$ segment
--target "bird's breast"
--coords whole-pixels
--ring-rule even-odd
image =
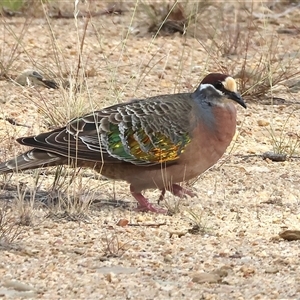
[[[188,177],[192,178],[199,175],[217,162],[222,156],[231,142],[236,130],[236,110],[234,104],[224,107],[214,107],[212,113],[208,120],[204,118],[199,119],[195,127],[192,132],[191,142],[187,147],[185,151],[182,155],[178,163],[181,165],[185,165],[190,171]]]
[[[207,131],[211,136],[213,138],[219,141],[220,144],[224,143],[227,147],[230,143],[235,133],[236,129],[236,106],[232,103],[228,103],[223,106],[214,106],[212,109],[212,113],[213,117],[211,126],[207,127]],[[204,124],[205,126],[205,121]]]

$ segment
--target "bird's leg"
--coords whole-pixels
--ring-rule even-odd
[[[158,203],[164,199],[165,192],[168,190],[169,191],[174,195],[179,197],[181,198],[186,195],[188,195],[191,197],[193,197],[197,195],[192,191],[184,188],[177,184],[173,184],[169,186],[168,186],[161,190],[161,194],[159,198]]]
[[[183,197],[183,196],[187,195],[191,197],[197,196],[195,195],[197,194],[192,191],[184,188],[177,184],[172,184],[171,188],[168,189],[172,194],[179,197]]]
[[[164,188],[161,190],[161,194],[157,202],[159,205],[160,203],[164,198],[166,191],[166,189]]]
[[[133,197],[137,200],[139,204],[136,210],[138,211],[142,211],[146,212],[148,211],[152,212],[165,214],[167,211],[161,208],[156,208],[150,203],[149,203],[148,199],[143,196],[140,192],[135,192],[134,188],[131,184],[130,187],[130,191]]]

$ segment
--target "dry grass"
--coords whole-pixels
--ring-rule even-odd
[[[263,26],[262,32],[258,30],[253,11],[254,1],[251,6],[243,9],[237,5],[234,6],[234,10],[229,14],[223,11],[220,5],[220,14],[218,23],[210,22],[200,22],[199,24],[203,32],[207,32],[209,43],[205,43],[199,40],[200,43],[206,51],[208,56],[219,63],[220,69],[229,74],[231,74],[238,80],[240,93],[249,98],[256,99],[270,93],[274,87],[289,79],[294,78],[299,75],[299,71],[293,63],[294,59],[300,52],[290,55],[290,50],[286,48],[286,53],[279,55],[278,50],[283,47],[277,32],[267,26],[267,19],[262,20]],[[239,21],[245,19],[244,24]]]
[[[232,4],[230,11],[221,4],[208,1],[201,1],[196,4],[189,1],[183,4],[176,1],[172,2],[168,1],[157,4],[152,2],[142,1],[141,8],[150,21],[148,27],[149,32],[154,33],[154,39],[159,35],[171,35],[177,32],[186,36],[193,36],[197,38],[201,46],[207,52],[208,62],[203,62],[208,65],[210,60],[219,65],[220,70],[234,76],[239,81],[239,89],[242,95],[254,98],[258,98],[268,93],[276,86],[289,79],[296,77],[299,73],[293,61],[294,56],[298,54],[289,55],[289,49],[287,49],[285,54],[279,56],[277,50],[281,45],[278,32],[270,31],[266,25],[262,33],[258,31],[254,9],[257,5],[254,2],[245,4],[241,3]],[[267,19],[262,19],[262,23],[267,23]],[[253,50],[257,52],[253,58]],[[242,24],[241,20],[246,20]]]
[[[22,41],[30,25],[30,22],[27,18],[24,24],[22,24],[22,28],[20,33],[16,34],[11,27],[6,21],[5,18],[0,18],[1,30],[1,34],[3,38],[3,43],[1,43],[0,54],[0,77],[9,78],[9,73],[10,75],[11,70],[15,68],[20,55],[20,48],[23,49]],[[13,36],[15,41],[13,47],[8,47],[5,41],[7,36]]]
[[[52,186],[47,201],[48,207],[50,211],[47,217],[52,217],[56,219],[78,220],[89,221],[89,213],[90,207],[94,199],[95,192],[91,186],[90,181],[97,180],[97,174],[93,177],[89,177],[87,178],[81,169],[75,169],[64,166],[55,167],[55,174]]]
[[[3,16],[11,17],[16,16],[24,15],[34,17],[39,17],[43,16],[43,5],[53,2],[55,1],[47,0],[3,0],[0,4],[0,14],[2,13]]]
[[[186,210],[186,216],[187,218],[190,222],[192,227],[189,229],[189,233],[196,234],[206,234],[209,230],[209,228],[206,223],[203,215],[204,213],[204,211],[195,210],[189,209],[190,210]]]
[[[8,245],[12,243],[18,239],[22,233],[24,229],[21,224],[17,219],[10,204],[4,204],[6,205],[1,205],[0,210],[0,246],[3,246]]]
[[[13,243],[21,239],[22,233],[26,230],[26,226],[30,225],[31,221],[31,212],[23,207],[23,203],[21,209],[17,211],[15,210],[19,208],[15,206],[10,203],[6,203],[0,207],[0,246],[5,247],[9,246]]]
[[[299,134],[290,130],[290,120],[291,116],[298,112],[300,109],[295,109],[290,115],[289,117],[284,120],[283,124],[279,128],[272,122],[267,130],[269,138],[270,138],[273,149],[272,150],[274,154],[284,155],[288,158],[292,158],[294,155],[297,156],[299,155],[300,143],[300,138]]]
[[[126,251],[130,248],[130,241],[124,242],[120,241],[120,238],[118,234],[115,230],[105,231],[105,237],[102,238],[104,251],[103,259],[107,259],[111,258],[122,257]]]
[[[182,3],[178,1],[162,1],[158,3],[153,3],[153,1],[141,1],[140,5],[140,9],[143,13],[147,15],[148,31],[149,32],[154,34],[154,38],[160,35],[171,35],[177,33],[184,35],[191,31],[189,27],[193,27],[197,22],[197,18],[201,18],[201,14],[208,8],[213,5],[214,5],[214,1],[187,1]]]

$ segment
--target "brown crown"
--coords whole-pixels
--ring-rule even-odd
[[[224,82],[227,77],[231,77],[230,76],[226,74],[216,73],[211,73],[209,74],[205,77],[204,78],[201,83],[202,84],[214,84],[219,81],[222,82]]]

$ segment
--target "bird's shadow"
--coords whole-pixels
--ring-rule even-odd
[[[91,193],[87,192],[76,197],[69,194],[65,192],[49,190],[45,190],[40,188],[31,189],[22,183],[17,185],[8,183],[0,183],[0,201],[4,203],[12,203],[15,201],[24,201],[24,203],[34,203],[33,207],[38,208],[44,207],[50,209],[57,207],[64,208],[64,206],[79,206],[84,204],[88,206],[93,210],[100,210],[111,207],[111,208],[132,209],[131,202],[123,200],[113,199],[108,199],[103,197],[103,193],[95,191]]]

